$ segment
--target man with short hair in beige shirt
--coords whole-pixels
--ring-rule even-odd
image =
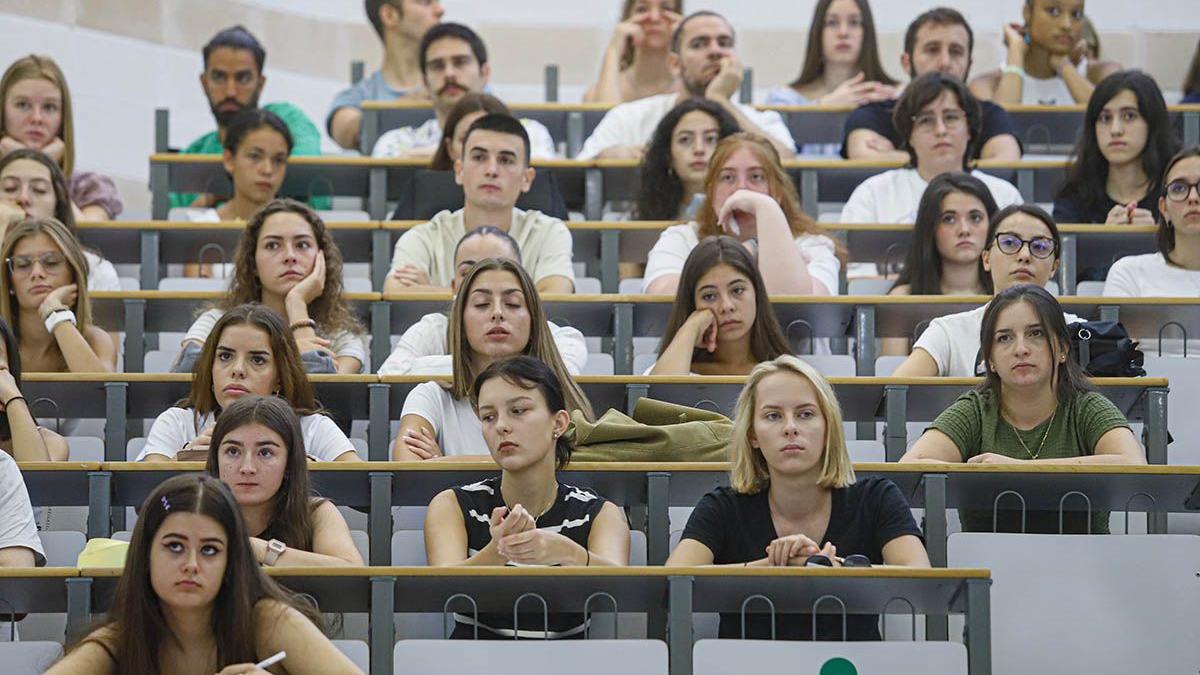
[[[524,211],[514,208],[519,195],[530,190],[536,170],[529,166],[530,138],[519,121],[508,115],[490,113],[472,124],[465,138],[461,159],[455,163],[456,182],[464,188],[465,208],[454,212],[441,211],[429,222],[416,226],[402,235],[395,247],[391,270],[384,284],[384,292],[448,291],[455,273],[454,254],[457,243],[466,232],[487,224],[506,231],[519,244],[524,264],[540,293],[573,293],[572,236],[563,222],[536,211]]]

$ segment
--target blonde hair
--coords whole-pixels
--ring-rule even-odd
[[[65,146],[60,167],[67,178],[71,177],[74,164],[74,152],[73,119],[71,98],[65,75],[55,61],[50,56],[30,54],[13,62],[0,79],[0,132],[7,134],[5,111],[8,93],[12,85],[28,79],[42,79],[50,82],[59,88],[62,100],[61,124],[58,134]]]
[[[26,219],[10,228],[0,246],[0,259],[4,264],[3,272],[0,276],[0,313],[15,331],[19,331],[12,274],[7,262],[18,242],[27,237],[42,233],[51,238],[61,251],[73,273],[73,283],[77,286],[75,306],[71,307],[76,316],[78,328],[82,334],[92,323],[88,283],[88,264],[78,241],[66,225],[53,218]]]
[[[457,400],[471,400],[474,382],[477,375],[471,363],[471,349],[463,324],[463,316],[474,281],[482,273],[488,271],[507,271],[515,276],[524,296],[530,320],[529,339],[521,354],[539,359],[552,369],[562,383],[569,411],[581,410],[587,419],[594,419],[594,413],[588,398],[567,370],[553,338],[535,284],[521,265],[512,259],[486,258],[477,262],[466,274],[453,301],[448,324],[447,342],[452,358],[452,378],[451,395]]]
[[[771,361],[760,363],[751,372],[737,401],[733,431],[728,450],[730,458],[730,483],[736,491],[743,494],[756,494],[769,485],[768,467],[762,452],[751,445],[750,436],[757,405],[757,386],[766,376],[777,373],[792,373],[809,381],[817,395],[817,403],[825,422],[825,437],[818,485],[827,489],[847,487],[855,482],[855,475],[846,444],[840,406],[830,385],[812,365],[794,356],[782,355]]]

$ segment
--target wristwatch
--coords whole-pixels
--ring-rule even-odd
[[[277,539],[271,539],[267,545],[267,550],[262,564],[266,566],[274,566],[282,554],[286,551],[287,547],[285,543]]]

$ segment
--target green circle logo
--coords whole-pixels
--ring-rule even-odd
[[[818,675],[859,675],[856,667],[848,660],[844,658],[838,657],[829,660],[823,664]]]

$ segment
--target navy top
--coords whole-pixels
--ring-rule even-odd
[[[894,100],[867,103],[857,108],[848,116],[845,123],[841,154],[843,158],[847,157],[847,141],[851,132],[858,129],[869,129],[888,139],[899,150],[904,144],[893,123],[893,113],[898,100]],[[979,159],[979,153],[984,145],[994,137],[1007,134],[1016,138],[1017,134],[1011,119],[1003,108],[989,101],[980,101],[982,120],[981,136],[977,148],[975,158]]]

